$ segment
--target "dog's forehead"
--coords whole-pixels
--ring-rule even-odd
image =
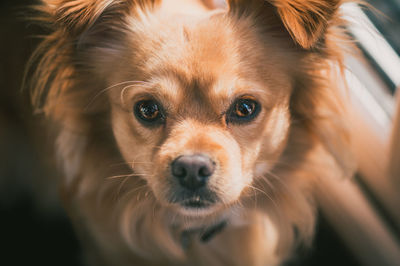
[[[143,31],[140,35],[140,42],[135,41],[135,50],[140,51],[135,53],[135,61],[142,62],[140,69],[143,73],[154,78],[156,77],[169,83],[179,83],[177,87],[182,90],[218,90],[220,87],[226,89],[230,85],[217,86],[226,82],[231,83],[237,75],[240,57],[238,51],[238,46],[235,34],[232,28],[223,20],[222,16],[212,17],[182,17],[178,19],[168,19],[162,18],[154,21],[148,25],[148,31]]]

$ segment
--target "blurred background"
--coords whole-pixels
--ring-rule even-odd
[[[346,75],[351,91],[354,144],[354,149],[359,165],[358,173],[353,180],[345,181],[341,184],[326,182],[320,197],[321,207],[314,246],[311,250],[299,252],[298,258],[288,265],[350,265],[400,265],[400,120],[396,90],[400,85],[400,0],[370,0],[368,4],[377,9],[365,10],[356,5],[346,5],[343,11],[352,23],[348,30],[357,41],[363,56],[348,56]],[[27,7],[35,2],[31,0],[1,0],[0,5],[0,212],[1,265],[81,265],[81,248],[58,199],[57,182],[59,174],[54,163],[53,153],[48,142],[51,138],[44,129],[41,115],[33,115],[28,92],[21,90],[24,68],[30,55],[39,41],[35,36],[43,32],[41,28],[30,23],[27,19]]]

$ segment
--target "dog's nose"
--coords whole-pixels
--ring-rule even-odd
[[[196,155],[184,155],[179,157],[172,162],[171,167],[172,171],[172,175],[177,178],[182,186],[191,190],[195,190],[205,185],[209,176],[213,175],[215,168],[215,163],[207,156],[198,154]]]

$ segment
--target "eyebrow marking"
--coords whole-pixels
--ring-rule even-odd
[[[190,40],[189,32],[186,26],[183,26],[182,31],[184,39],[184,41],[189,42]]]

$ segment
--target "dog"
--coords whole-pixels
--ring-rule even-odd
[[[343,45],[348,38],[340,14],[341,0],[241,0],[213,1],[189,0],[42,0],[35,8],[41,25],[47,26],[47,33],[29,63],[28,74],[33,103],[37,111],[45,114],[50,128],[56,132],[55,148],[64,173],[61,183],[61,198],[81,241],[89,265],[280,265],[289,259],[299,245],[309,245],[314,229],[316,204],[313,194],[319,179],[350,177],[354,168],[349,148],[350,143],[341,88],[336,75],[343,67]]]

